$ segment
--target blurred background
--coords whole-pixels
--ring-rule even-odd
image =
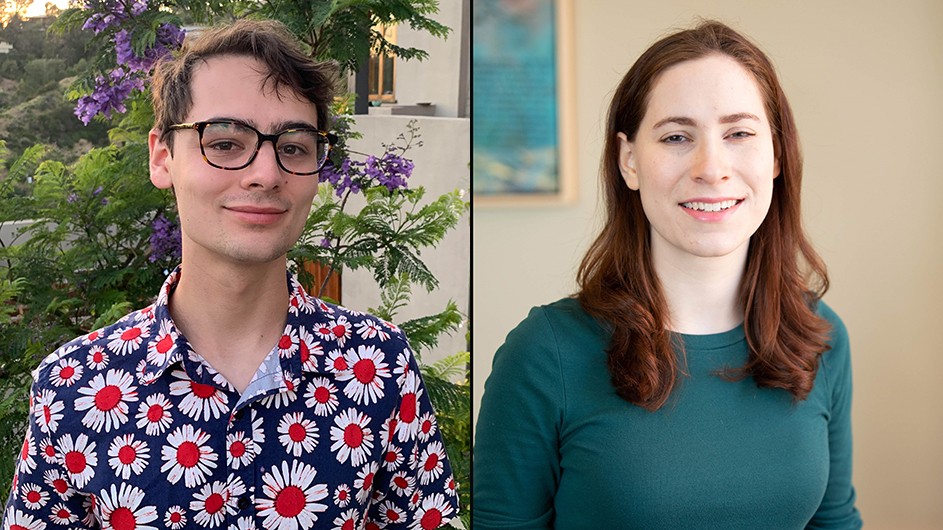
[[[574,93],[577,199],[562,205],[505,204],[497,206],[473,204],[473,296],[474,392],[476,409],[496,349],[530,308],[574,293],[577,264],[599,228],[598,168],[607,106],[615,86],[641,52],[664,34],[694,25],[698,17],[717,18],[754,39],[775,63],[797,119],[805,158],[803,205],[806,227],[815,246],[828,264],[832,286],[825,299],[843,318],[851,335],[854,372],[855,483],[861,512],[868,529],[929,530],[943,528],[943,346],[937,334],[943,324],[943,209],[937,202],[943,195],[943,165],[940,161],[943,112],[943,4],[934,0],[909,0],[898,2],[812,2],[711,0],[633,3],[614,0],[571,1],[573,74],[568,80]]]

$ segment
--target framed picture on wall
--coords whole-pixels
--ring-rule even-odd
[[[572,0],[473,0],[473,103],[472,122],[473,144],[473,185],[475,205],[505,205],[563,203],[572,202],[576,196],[574,97],[574,74],[572,66]]]

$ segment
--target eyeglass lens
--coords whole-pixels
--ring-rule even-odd
[[[202,145],[204,154],[210,163],[226,169],[236,169],[245,166],[255,153],[258,145],[259,136],[254,129],[234,123],[208,123],[202,131]],[[279,161],[286,170],[299,173],[312,173],[319,170],[328,154],[329,144],[326,138],[314,131],[306,130],[291,130],[280,133],[275,150]]]

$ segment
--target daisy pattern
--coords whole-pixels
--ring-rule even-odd
[[[319,342],[315,340],[315,335],[304,327],[299,329],[299,353],[302,364],[304,370],[311,371],[317,371],[317,356],[323,356],[323,349]]]
[[[396,471],[401,466],[405,459],[403,455],[402,450],[398,447],[393,445],[389,445],[384,456],[384,468],[389,471]]]
[[[68,474],[68,478],[75,488],[82,489],[94,475],[98,460],[95,441],[89,441],[88,436],[84,433],[79,435],[73,440],[70,434],[65,434],[60,440],[59,444],[62,463],[65,467]]]
[[[116,329],[108,338],[107,348],[116,355],[126,355],[137,349],[150,334],[150,327],[149,323],[145,322],[130,326]]]
[[[398,423],[396,427],[398,432],[398,438],[401,443],[405,443],[416,437],[419,426],[417,411],[419,397],[424,393],[418,383],[418,376],[413,372],[409,372],[406,376],[403,384],[401,388],[401,394]]]
[[[58,503],[51,508],[51,512],[49,518],[54,524],[63,525],[70,524],[76,522],[79,518],[70,509],[69,507],[62,503]]]
[[[328,496],[327,484],[313,484],[316,474],[315,468],[295,459],[290,468],[287,462],[282,462],[281,467],[273,466],[270,473],[265,473],[262,478],[263,482],[262,493],[264,497],[257,500],[256,505],[259,517],[264,517],[262,528],[280,530],[312,529],[317,518],[316,513],[325,511],[328,506],[316,502]]]
[[[235,526],[235,530],[258,530],[253,519],[250,517],[240,517],[237,521]],[[232,525],[229,530],[233,530]]]
[[[413,522],[410,526],[411,530],[417,529],[428,530],[436,529],[448,522],[453,511],[452,505],[448,502],[443,494],[439,493],[434,493],[422,499],[421,506],[415,511]]]
[[[97,432],[108,432],[128,421],[128,402],[134,402],[138,400],[136,387],[132,385],[134,380],[131,374],[122,370],[110,369],[106,375],[98,374],[91,381],[87,387],[78,388],[78,393],[84,395],[75,401],[75,411],[88,410],[82,420],[82,424]]]
[[[310,383],[304,396],[306,400],[305,405],[314,412],[315,416],[327,416],[334,413],[339,403],[337,395],[338,389],[327,377],[316,377]]]
[[[50,382],[57,387],[64,386],[69,387],[75,384],[82,376],[84,369],[80,362],[73,358],[63,358],[50,370]]]
[[[153,339],[149,341],[147,349],[146,362],[152,365],[159,366],[164,365],[176,350],[176,342],[178,338],[178,334],[173,325],[169,319],[165,319],[160,322],[159,330]]]
[[[227,466],[233,470],[237,470],[250,464],[253,460],[255,452],[255,445],[253,441],[245,435],[242,431],[233,433],[227,435]]]
[[[130,478],[132,473],[139,476],[145,468],[149,460],[149,449],[146,443],[142,440],[135,440],[134,434],[126,434],[116,437],[109,446],[108,454],[109,458],[108,463],[116,475],[126,480]]]
[[[208,444],[210,436],[200,429],[196,429],[189,423],[174,430],[167,438],[168,444],[162,448],[162,458],[164,462],[160,472],[169,472],[166,479],[172,484],[176,484],[183,476],[188,489],[206,482],[206,476],[211,470],[216,468],[217,455]]]
[[[301,411],[284,415],[278,425],[279,438],[279,442],[285,447],[286,451],[296,457],[301,457],[303,450],[306,454],[312,452],[317,445],[319,436],[317,424],[311,419],[306,419]]]
[[[356,498],[359,503],[365,503],[370,496],[373,486],[374,478],[379,465],[377,462],[369,462],[357,474],[357,478],[354,482],[354,488],[356,491]]]
[[[103,337],[103,329],[99,329],[89,333],[82,338],[82,344],[88,346],[86,345],[90,345],[99,339]]]
[[[404,471],[399,471],[393,475],[391,482],[393,492],[402,497],[407,497],[411,495],[415,486],[416,480],[412,475]]]
[[[174,370],[172,376],[178,379],[170,384],[170,392],[172,396],[184,396],[178,405],[179,410],[194,420],[200,420],[207,421],[211,418],[219,418],[229,411],[228,398],[224,392],[214,386],[195,382],[182,370]]]
[[[68,500],[74,494],[74,490],[70,485],[63,473],[57,469],[48,470],[44,475],[44,483],[53,491],[58,494],[59,498],[63,500]]]
[[[349,369],[347,361],[344,355],[339,349],[331,350],[327,355],[326,365],[325,368],[329,371],[335,373],[340,373]]]
[[[412,356],[408,350],[404,350],[397,355],[397,356],[393,373],[397,376],[396,383],[401,386],[404,384],[406,376],[412,371],[409,360]]]
[[[166,527],[172,530],[179,530],[186,527],[187,519],[186,514],[184,509],[178,505],[174,505],[166,510],[163,520],[165,527]]]
[[[285,358],[291,358],[299,348],[298,341],[299,343],[298,332],[289,324],[285,329],[283,334],[277,343],[276,348],[280,357]]]
[[[90,348],[87,355],[86,365],[91,369],[100,371],[105,369],[109,363],[109,356],[102,346],[95,345]]]
[[[122,482],[118,490],[113,483],[108,490],[102,490],[99,498],[102,528],[118,530],[126,529],[143,530],[155,530],[157,528],[143,524],[156,520],[158,516],[157,509],[153,506],[140,506],[145,497],[145,492],[138,488]]]
[[[383,329],[379,323],[371,319],[364,319],[356,325],[356,330],[362,339],[371,339],[376,337],[382,342],[390,338],[389,333]]]
[[[194,500],[190,502],[189,509],[195,513],[194,521],[201,526],[214,528],[220,525],[224,522],[227,510],[227,506],[231,504],[230,492],[225,483],[221,482],[214,482],[211,484],[205,484],[199,492],[195,493]]]
[[[45,506],[49,500],[50,496],[48,492],[43,490],[38,484],[23,484],[21,487],[21,498],[25,506],[32,510],[37,510]]]
[[[315,328],[315,332],[322,340],[334,340],[339,347],[343,347],[352,334],[352,326],[348,321],[346,316],[342,315],[335,320],[330,321],[329,323],[320,325]]]
[[[384,361],[384,355],[382,351],[372,345],[368,346],[360,345],[356,352],[351,348],[345,356],[349,369],[338,373],[337,377],[338,381],[348,381],[343,390],[345,395],[354,400],[357,404],[368,405],[374,402],[378,402],[384,395],[382,378],[390,378],[390,372],[388,366]]]
[[[45,530],[46,524],[40,519],[34,518],[27,513],[11,507],[5,514],[3,520],[4,530]]]
[[[47,463],[54,464],[58,462],[58,453],[50,438],[46,437],[39,443],[38,454],[42,456]]]
[[[350,509],[345,512],[333,520],[333,530],[356,530],[359,513],[356,509]]]
[[[428,484],[437,479],[443,473],[444,467],[443,462],[446,458],[446,454],[442,445],[438,440],[427,445],[423,450],[419,459],[419,476],[420,484],[424,485]]]
[[[423,414],[419,421],[417,436],[420,441],[424,442],[428,442],[436,430],[437,427],[435,415],[430,411]]]
[[[352,466],[360,466],[367,460],[373,447],[373,434],[369,426],[370,418],[354,408],[350,408],[334,418],[335,425],[331,427],[331,438],[333,442],[331,449],[340,463],[345,463],[349,459]]]
[[[163,286],[157,305],[62,346],[40,364],[27,408],[29,424],[9,496],[7,521],[21,514],[24,529],[49,530],[53,528],[265,530],[357,529],[405,528],[419,520],[415,514],[434,493],[442,494],[454,517],[459,496],[441,445],[441,435],[406,340],[375,317],[328,305],[308,296],[289,276],[289,292],[295,293],[296,318],[290,309],[282,326],[284,339],[272,349],[249,389],[240,393],[191,346],[176,327],[166,305],[173,283]],[[449,510],[426,507],[429,520]]]
[[[17,469],[19,473],[28,473],[34,469],[36,469],[37,463],[34,457],[37,453],[34,439],[31,430],[28,430],[24,439],[24,442],[20,451],[20,456],[17,465]]]
[[[382,503],[379,507],[379,513],[383,522],[390,525],[397,524],[402,524],[407,518],[405,511],[389,500]]]
[[[333,501],[338,507],[343,508],[347,506],[350,501],[352,496],[350,487],[346,484],[341,484],[335,489],[333,497]]]
[[[144,428],[147,435],[152,436],[159,436],[169,428],[172,422],[172,417],[171,410],[173,406],[171,402],[162,394],[157,393],[149,396],[139,406],[138,411],[135,417],[137,420],[136,425],[138,429]]]
[[[43,390],[36,396],[33,407],[33,413],[42,432],[46,434],[52,434],[56,432],[59,422],[64,416],[62,412],[66,406],[60,401],[56,401],[56,395],[53,390]]]

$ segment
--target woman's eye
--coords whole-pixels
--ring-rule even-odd
[[[742,139],[751,137],[755,135],[756,134],[746,131],[737,131],[728,136],[735,139]]]
[[[668,144],[679,144],[688,141],[687,137],[683,135],[679,134],[670,135],[662,139],[662,142]]]

